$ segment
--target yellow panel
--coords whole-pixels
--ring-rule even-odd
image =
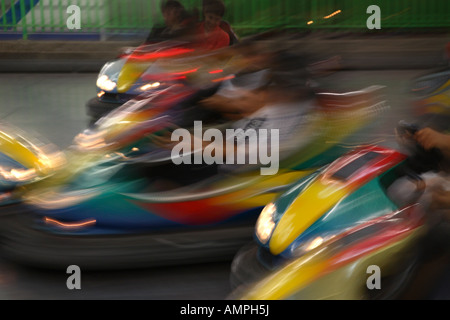
[[[270,250],[274,255],[278,255],[288,247],[295,239],[318,219],[328,211],[340,200],[348,193],[347,189],[338,184],[333,183],[325,184],[319,179],[311,184],[304,192],[299,195],[289,207],[278,224],[270,240]]]
[[[10,157],[21,164],[27,168],[34,168],[38,169],[39,165],[39,158],[32,152],[16,140],[1,132],[0,133],[0,151],[6,155]]]
[[[123,93],[129,90],[133,85],[148,68],[151,63],[147,62],[144,63],[140,62],[133,62],[127,61],[123,67],[119,75],[117,83],[117,90],[119,93]]]

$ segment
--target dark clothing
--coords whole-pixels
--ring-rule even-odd
[[[151,43],[160,41],[171,40],[182,40],[189,41],[192,36],[194,35],[195,31],[195,23],[191,18],[187,18],[178,28],[170,28],[164,25],[160,25],[154,26],[147,38],[145,43]]]

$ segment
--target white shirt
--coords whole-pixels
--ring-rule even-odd
[[[245,163],[249,165],[249,155],[259,154],[260,143],[265,143],[268,152],[279,152],[279,161],[287,157],[292,153],[299,148],[299,141],[294,138],[309,120],[308,116],[316,105],[311,101],[289,103],[269,104],[255,112],[250,116],[237,121],[232,125],[231,129],[234,129],[236,134],[232,137],[228,137],[227,142],[228,145],[233,144],[237,147],[235,154],[235,160],[234,164],[225,164],[220,167],[221,170],[229,171],[238,169],[236,159],[245,157]],[[278,134],[278,141],[272,141],[273,135],[273,130],[277,130]],[[265,134],[261,135],[261,129],[267,129],[267,141]],[[277,149],[272,150],[273,146]]]

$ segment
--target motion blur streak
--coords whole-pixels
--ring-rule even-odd
[[[64,223],[51,218],[45,217],[45,222],[49,224],[53,224],[61,227],[68,228],[79,228],[93,225],[96,223],[96,219],[81,222],[77,223]]]

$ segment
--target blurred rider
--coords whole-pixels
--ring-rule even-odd
[[[196,42],[200,49],[207,50],[215,50],[226,47],[230,45],[230,38],[227,32],[226,32],[220,27],[223,17],[225,13],[225,5],[219,0],[215,0],[206,2],[203,7],[203,11],[204,21],[199,24],[197,31],[197,37]]]
[[[231,48],[239,65],[235,74],[229,76],[226,80],[222,81],[216,93],[208,98],[203,99],[200,103],[205,109],[211,110],[222,115],[225,119],[234,120],[239,119],[254,112],[257,105],[253,102],[257,100],[257,89],[267,86],[270,81],[270,73],[275,55],[273,51],[266,48],[258,42],[248,41],[250,42],[243,42]]]
[[[298,149],[300,141],[299,134],[310,120],[309,116],[316,106],[316,102],[314,94],[308,85],[309,74],[306,68],[307,64],[306,57],[282,51],[275,54],[271,60],[272,65],[268,73],[269,81],[263,85],[247,92],[243,95],[244,105],[249,109],[237,111],[236,120],[230,125],[233,130],[242,129],[245,134],[248,129],[252,129],[251,134],[233,139],[233,141],[226,141],[224,145],[225,153],[227,148],[234,148],[234,155],[238,157],[237,152],[246,151],[246,156],[253,150],[256,154],[259,147],[250,143],[252,134],[259,135],[260,129],[278,130],[278,149],[269,151],[279,153],[279,160],[282,161]],[[235,165],[223,165],[218,169],[226,171],[240,169]],[[267,148],[272,145],[268,140]],[[258,135],[258,141],[262,138]]]
[[[416,133],[414,137],[417,142],[426,150],[430,150],[435,148],[440,150],[443,155],[444,159],[441,166],[442,170],[440,174],[440,178],[435,178],[429,181],[433,183],[428,183],[430,187],[430,205],[432,209],[437,210],[443,209],[444,210],[450,210],[450,175],[449,177],[450,169],[450,135],[448,134],[438,132],[430,128],[424,128]],[[447,218],[450,218],[449,214]]]
[[[161,27],[154,27],[144,43],[150,43],[156,41],[175,39],[183,40],[184,38],[189,39],[188,37],[192,34],[195,23],[194,17],[191,16],[180,2],[176,0],[163,1],[161,5],[161,11],[164,19],[165,25]]]
[[[228,122],[226,127],[221,130],[233,129],[236,134],[219,142],[202,141],[203,149],[214,149],[224,157],[224,163],[214,166],[218,172],[232,172],[252,169],[261,165],[260,163],[252,164],[248,160],[251,155],[260,154],[261,139],[267,139],[264,149],[269,154],[277,153],[277,160],[282,161],[298,149],[298,145],[302,143],[303,139],[310,139],[304,136],[299,140],[299,134],[310,120],[309,116],[316,106],[314,94],[308,86],[309,73],[306,69],[306,58],[281,52],[272,60],[268,80],[253,88],[246,87],[239,95],[238,109],[232,102],[217,109],[227,116],[233,112],[232,121]],[[157,138],[158,145],[170,148],[173,144],[169,137]],[[270,136],[260,136],[261,132],[272,132],[277,131],[276,145]],[[234,159],[247,159],[242,166],[236,160],[230,162],[227,155],[233,154]],[[209,165],[208,175],[214,172]],[[188,141],[195,142],[195,136]],[[275,145],[277,150],[270,150]]]

